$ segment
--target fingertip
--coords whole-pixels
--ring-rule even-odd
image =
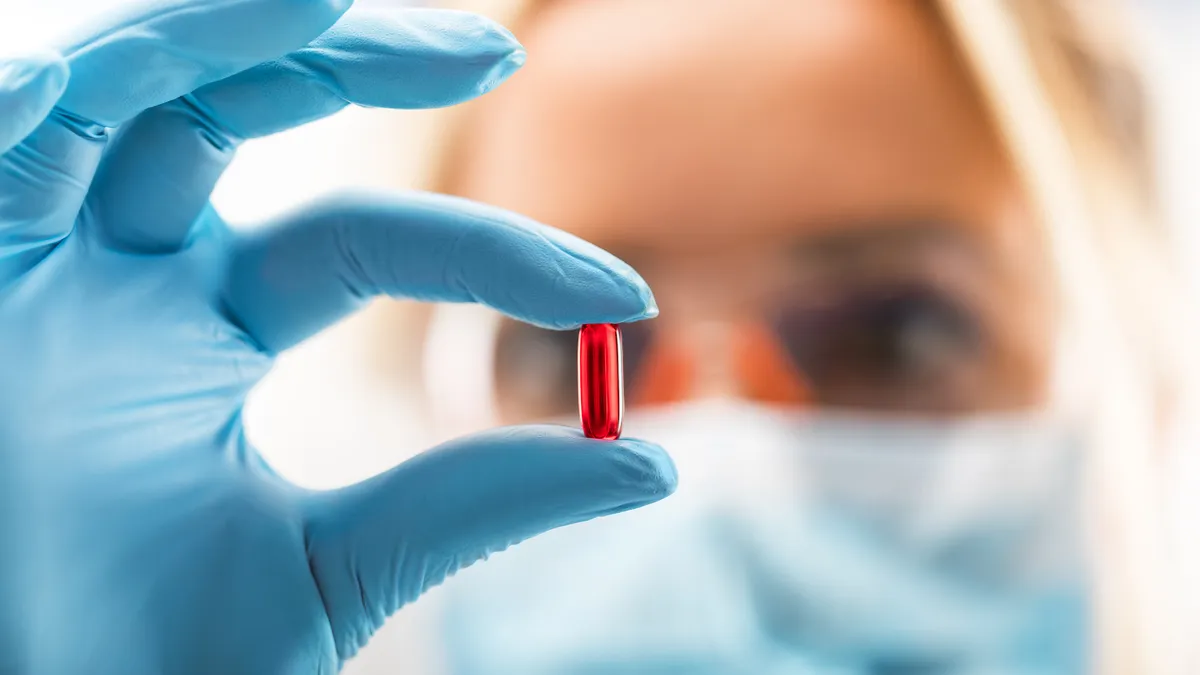
[[[659,310],[653,293],[646,281],[630,266],[618,259],[619,265],[612,270],[629,288],[635,297],[636,301],[633,306],[636,312],[624,321],[629,322],[651,319],[658,316]]]
[[[479,85],[479,95],[484,94],[494,89],[511,77],[526,63],[527,53],[522,49],[517,49],[506,56],[493,68]]]
[[[394,42],[418,75],[430,81],[421,88],[429,90],[418,107],[440,107],[465,102],[495,89],[524,65],[527,56],[524,47],[508,29],[491,19],[475,13],[449,9],[410,9],[397,16],[388,17],[376,14],[369,19],[381,28],[390,22],[405,38]]]
[[[660,500],[674,493],[678,486],[678,473],[674,462],[666,450],[656,443],[640,439],[625,438],[610,442],[628,452],[635,470],[636,478],[647,498],[644,504]]]
[[[524,51],[524,47],[511,31],[500,23],[478,13],[453,9],[430,8],[409,10],[408,16],[421,18],[424,23],[438,26],[462,37],[468,50],[484,51],[496,54],[508,54],[518,51]]]
[[[647,285],[644,290],[645,309],[644,314],[635,320],[643,320],[656,318],[659,314],[659,309],[655,297]]]
[[[567,295],[565,306],[557,316],[558,324],[549,327],[561,329],[575,328],[584,323],[627,323],[652,318],[658,315],[658,308],[649,285],[632,266],[605,250],[573,235],[542,225],[544,235],[566,259],[560,269],[564,274],[578,267],[578,263],[586,263],[588,273],[575,275],[559,284]]]
[[[557,487],[571,482],[575,487],[573,494],[579,498],[587,494],[585,512],[591,513],[596,506],[601,506],[603,511],[624,510],[658,501],[674,492],[679,481],[675,463],[662,446],[647,440],[627,437],[614,440],[599,440],[586,437],[578,427],[550,424],[537,424],[498,428],[475,436],[472,441],[521,449],[507,458],[512,461],[517,454],[525,455],[523,462],[530,462],[529,467],[537,466],[544,470],[543,479]]]

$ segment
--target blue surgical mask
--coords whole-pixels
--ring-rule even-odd
[[[626,434],[656,439],[671,451],[680,471],[679,493],[646,509],[573,526],[526,543],[462,574],[446,590],[448,653],[456,675],[659,673],[920,673],[1080,673],[1085,672],[1087,599],[1081,552],[1079,443],[1069,427],[1032,414],[949,422],[866,418],[850,414],[780,412],[733,401],[695,403],[628,417]]]

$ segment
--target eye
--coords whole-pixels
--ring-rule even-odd
[[[939,408],[956,405],[952,398],[961,394],[962,381],[973,373],[982,357],[984,340],[975,316],[939,291],[918,286],[859,290],[843,293],[816,305],[799,304],[781,311],[777,329],[790,354],[809,381],[818,402],[828,405],[875,408]]]
[[[955,360],[973,352],[978,340],[973,321],[962,311],[934,293],[917,291],[903,291],[876,297],[858,298],[853,301],[845,314],[847,321],[841,326],[847,357],[857,357],[863,366],[874,369],[880,374],[897,379],[927,379],[954,367]]]

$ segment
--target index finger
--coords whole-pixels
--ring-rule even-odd
[[[312,204],[267,226],[238,233],[231,244],[222,305],[232,318],[268,351],[277,352],[289,348],[364,306],[371,299],[380,295],[436,302],[478,302],[522,321],[554,329],[570,329],[585,323],[618,323],[650,318],[659,313],[649,287],[633,268],[606,251],[576,237],[505,210],[457,198],[425,193],[360,193]]]
[[[77,39],[61,50],[73,74],[58,107],[91,123],[113,128],[146,109],[170,101],[197,88],[299,48],[326,31],[350,6],[353,0],[156,0],[137,4],[118,15],[107,15],[100,25],[88,26]]]

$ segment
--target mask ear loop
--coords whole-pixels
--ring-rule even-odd
[[[422,377],[436,434],[443,437],[451,437],[480,431],[498,425],[499,418],[494,401],[496,343],[502,317],[493,310],[476,304],[444,304],[435,306],[426,332],[422,355]]]

